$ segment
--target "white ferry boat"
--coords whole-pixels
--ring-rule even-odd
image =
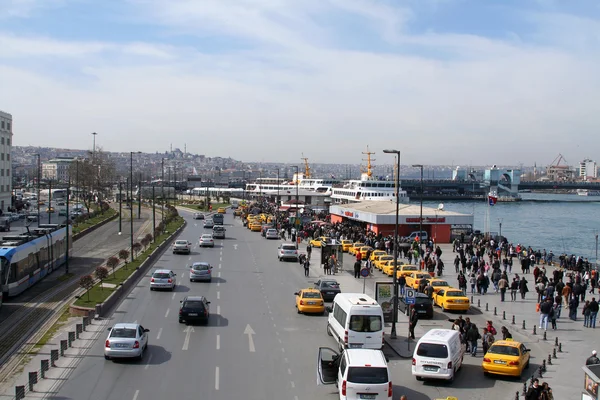
[[[345,181],[344,187],[333,187],[331,196],[333,204],[342,204],[355,203],[365,201],[385,201],[396,202],[396,188],[395,179],[391,181],[376,179],[372,175],[371,153],[367,147],[367,152],[362,154],[367,154],[367,171],[361,174],[361,179],[357,180],[351,180]],[[409,203],[409,198],[407,192],[399,187],[399,203]]]
[[[581,189],[577,189],[576,194],[582,196],[600,196],[600,191],[596,190]]]

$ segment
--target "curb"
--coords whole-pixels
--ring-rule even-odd
[[[118,213],[108,218],[76,234],[72,235],[72,240],[75,241],[88,234],[92,232],[111,221],[117,218],[118,218]]]

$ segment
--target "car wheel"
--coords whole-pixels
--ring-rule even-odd
[[[443,304],[443,302],[441,306],[440,305],[442,312],[443,312],[447,311],[446,310]]]
[[[419,376],[417,376],[416,379],[418,381],[423,381],[423,378]]]
[[[110,357],[106,355],[104,356],[105,360],[110,360]]]
[[[331,328],[329,324],[327,324],[327,330],[326,330],[328,335],[331,336],[333,336],[333,333],[331,332]]]
[[[528,360],[524,367],[526,369],[528,369],[530,365],[530,361]]]
[[[155,289],[151,287],[150,286],[150,290],[153,291]]]
[[[179,322],[180,324],[184,322],[183,321],[182,319],[179,319]]]

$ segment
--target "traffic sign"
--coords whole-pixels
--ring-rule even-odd
[[[365,278],[369,276],[369,269],[367,268],[362,268],[360,271],[360,275]]]
[[[406,304],[413,305],[415,304],[415,293],[413,289],[406,289],[405,292],[405,300]]]

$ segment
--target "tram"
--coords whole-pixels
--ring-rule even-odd
[[[63,225],[51,224],[41,224],[38,228],[32,229],[19,235],[4,236],[0,241],[0,307],[3,300],[17,295],[28,289],[54,270],[66,262],[67,236],[67,228],[69,236],[68,241],[69,249],[73,248],[71,237],[72,229]]]

